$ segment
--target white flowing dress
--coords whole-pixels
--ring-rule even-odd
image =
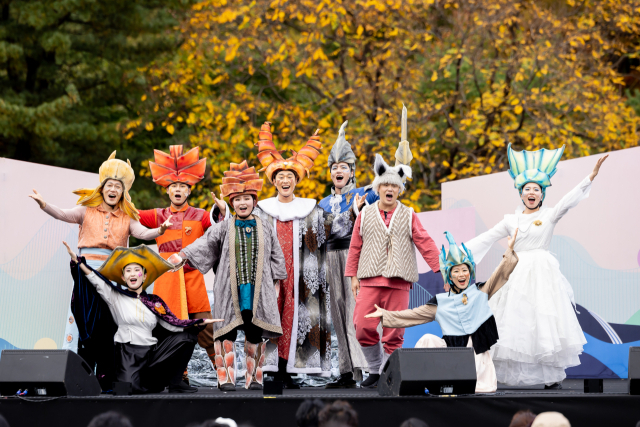
[[[589,196],[591,181],[587,176],[581,183],[567,194],[552,208],[542,208],[536,213],[525,215],[523,206],[514,214],[507,214],[496,226],[465,244],[472,253],[476,263],[480,262],[495,242],[513,234],[518,227],[518,234],[514,249],[520,260],[507,282],[489,302],[498,326],[499,340],[491,349],[498,381],[508,385],[520,385],[551,384],[562,381],[566,377],[565,369],[581,364],[579,358],[586,341],[574,309],[575,301],[571,286],[560,270],[558,261],[549,251],[555,225],[570,209]]]

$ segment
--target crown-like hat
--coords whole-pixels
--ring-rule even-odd
[[[148,162],[154,183],[167,187],[173,183],[180,182],[190,186],[194,185],[203,179],[206,168],[206,159],[199,159],[199,147],[195,147],[183,155],[183,145],[171,145],[169,154],[159,150],[154,150],[154,156],[155,162]]]
[[[540,185],[544,196],[546,187],[551,186],[550,179],[557,171],[556,167],[563,153],[565,146],[557,149],[551,150],[542,149],[534,151],[514,151],[509,143],[508,150],[508,158],[510,167],[509,174],[514,180],[514,187],[521,192],[524,185],[530,182]]]
[[[300,180],[309,175],[309,171],[313,166],[316,159],[320,153],[321,145],[318,134],[319,130],[308,140],[306,145],[297,152],[291,150],[294,155],[286,159],[282,158],[281,151],[277,150],[273,141],[270,122],[265,122],[261,127],[259,134],[258,148],[258,158],[263,167],[259,171],[266,171],[265,174],[271,183],[276,172],[284,170],[288,170],[294,172]]]
[[[166,272],[174,268],[174,266],[143,244],[134,248],[117,247],[104,262],[97,271],[110,280],[125,286],[127,285],[122,278],[123,269],[129,264],[134,263],[141,265],[146,271],[146,279],[142,286],[143,290],[149,286],[159,277]]]
[[[449,243],[449,254],[447,255],[443,244],[439,258],[440,270],[445,282],[455,286],[454,282],[451,280],[450,275],[451,270],[455,265],[465,264],[469,267],[470,273],[470,280],[475,280],[475,276],[476,266],[472,254],[462,242],[462,246],[464,252],[459,249],[452,235],[447,231],[444,232]]]
[[[257,198],[257,192],[261,190],[263,185],[263,180],[256,171],[254,167],[248,167],[247,161],[243,160],[241,164],[230,163],[230,170],[224,172],[224,176],[222,179],[222,185],[220,186],[222,197],[230,196],[230,201],[236,196],[242,194],[250,194],[256,198]]]

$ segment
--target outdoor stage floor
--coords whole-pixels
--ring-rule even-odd
[[[407,418],[416,417],[425,421],[432,427],[449,426],[508,426],[512,415],[520,409],[529,409],[535,413],[557,411],[565,414],[573,426],[635,426],[640,419],[640,396],[629,396],[627,380],[605,380],[603,394],[583,394],[583,380],[566,380],[561,391],[546,391],[539,387],[519,388],[501,387],[496,394],[449,397],[422,396],[416,397],[379,397],[376,390],[350,389],[337,391],[320,388],[304,388],[300,390],[285,390],[283,396],[263,396],[262,392],[240,390],[224,393],[212,388],[201,388],[198,393],[186,395],[164,393],[140,396],[116,396],[45,398],[0,397],[0,413],[6,417],[11,427],[54,425],[86,427],[93,416],[104,411],[115,410],[130,416],[134,427],[157,426],[171,426],[182,427],[221,416],[235,419],[239,423],[248,422],[255,427],[272,426],[295,426],[295,412],[303,399],[318,398],[324,401],[347,400],[359,414],[360,426],[398,426]]]

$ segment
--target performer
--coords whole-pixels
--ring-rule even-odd
[[[287,275],[284,258],[272,224],[252,214],[257,202],[257,192],[262,189],[263,182],[253,167],[249,168],[245,159],[241,164],[230,163],[230,171],[225,172],[221,187],[222,197],[228,197],[237,215],[212,227],[200,238],[169,259],[172,263],[183,265],[186,261],[204,274],[212,268],[216,270],[213,311],[214,317],[226,319],[214,327],[215,351],[215,362],[219,388],[224,391],[235,390],[236,377],[234,344],[238,329],[244,330],[246,339],[245,350],[247,365],[245,388],[262,389],[266,347],[263,338],[276,338],[282,335],[277,299],[277,281],[286,279]]]
[[[345,275],[351,278],[353,296],[356,300],[354,319],[356,334],[368,364],[370,376],[361,383],[361,387],[377,387],[381,368],[394,350],[402,346],[404,329],[383,328],[383,335],[381,339],[377,330],[379,319],[364,318],[375,304],[391,311],[408,309],[410,288],[419,279],[415,251],[417,249],[434,272],[439,271],[438,252],[434,242],[422,226],[414,211],[397,200],[398,196],[404,192],[406,178],[411,176],[411,167],[401,164],[395,167],[389,167],[377,153],[374,164],[375,178],[373,182],[373,188],[381,197],[379,201],[363,208],[355,223],[345,271]]]
[[[467,246],[479,263],[495,242],[513,233],[517,227],[521,232],[515,248],[520,260],[504,288],[491,300],[490,305],[497,322],[500,339],[491,351],[498,381],[510,385],[530,385],[544,383],[546,389],[560,389],[562,380],[566,377],[565,369],[580,364],[579,357],[586,342],[573,307],[575,303],[571,286],[561,272],[557,261],[549,249],[555,226],[566,213],[589,195],[591,184],[607,156],[600,158],[591,173],[574,189],[562,198],[554,208],[541,208],[550,179],[556,173],[556,167],[564,149],[514,152],[509,144],[508,153],[511,176],[514,180],[514,186],[520,193],[523,204],[514,214],[507,214],[496,226],[468,242]]]
[[[182,382],[182,375],[193,352],[200,327],[191,327],[198,324],[209,324],[215,321],[210,319],[181,320],[175,316],[167,305],[159,296],[146,294],[145,290],[154,280],[174,267],[144,245],[133,248],[117,247],[100,268],[95,270],[87,264],[85,258],[76,256],[66,242],[63,242],[72,260],[71,265],[74,281],[91,283],[110,311],[117,329],[114,339],[116,344],[115,361],[117,382],[131,382],[133,393],[145,393],[162,392],[168,385],[170,393],[192,393],[197,391],[197,387],[191,387]]]
[[[129,193],[135,177],[129,161],[124,162],[115,158],[115,150],[99,169],[100,185],[94,189],[80,189],[73,192],[80,197],[77,207],[70,209],[61,209],[50,203],[45,202],[42,196],[35,190],[28,196],[36,201],[44,212],[56,219],[70,223],[79,224],[78,248],[90,267],[98,268],[117,246],[127,247],[130,234],[141,240],[152,240],[163,234],[166,229],[171,226],[170,217],[166,218],[164,223],[153,229],[148,229],[140,224],[138,212],[131,200]],[[113,378],[113,333],[111,316],[108,310],[102,310],[98,300],[89,290],[74,285],[68,317],[63,347],[77,352],[94,369],[104,391],[110,389]],[[105,316],[106,322],[100,321]]]
[[[318,207],[315,200],[295,197],[294,192],[297,184],[308,174],[322,146],[316,133],[308,140],[307,144],[290,158],[284,159],[274,146],[269,122],[264,122],[259,133],[258,156],[268,179],[277,188],[278,196],[260,201],[254,213],[264,221],[273,225],[285,258],[287,278],[281,282],[278,304],[283,332],[277,343],[277,359],[274,346],[269,345],[265,372],[277,371],[276,378],[285,382],[286,388],[299,388],[292,382],[291,373],[302,373],[329,377],[331,373],[331,335],[329,290],[326,283],[325,254],[327,232],[322,209]]]
[[[182,145],[172,145],[169,154],[154,149],[155,162],[148,162],[154,183],[165,187],[171,203],[170,207],[140,211],[140,222],[147,227],[155,227],[171,216],[173,224],[164,234],[156,239],[160,255],[165,259],[177,253],[203,235],[211,225],[209,212],[189,205],[188,200],[192,186],[203,179],[206,167],[206,159],[199,159],[199,148],[195,147],[184,155]],[[177,271],[165,273],[155,282],[153,292],[164,300],[172,311],[180,319],[212,318],[210,305],[203,275],[197,270],[187,265]],[[198,343],[206,351],[213,363],[215,357],[212,325],[208,325],[198,336]]]
[[[338,137],[329,154],[328,163],[333,184],[330,195],[323,199],[318,205],[325,211],[325,222],[331,224],[331,230],[326,243],[327,281],[330,291],[331,318],[338,341],[338,353],[340,377],[336,382],[327,384],[325,388],[356,388],[356,381],[362,381],[362,371],[367,365],[356,337],[353,319],[355,300],[352,296],[350,281],[344,274],[353,225],[359,211],[365,204],[370,204],[380,199],[370,186],[356,188],[355,167],[356,157],[345,137],[345,131],[349,121],[345,121],[341,126]],[[359,197],[360,207],[355,202],[354,196]]]
[[[474,347],[477,376],[476,392],[496,392],[497,382],[494,366],[488,349],[498,341],[498,330],[488,302],[497,291],[506,283],[518,260],[513,248],[517,234],[517,228],[514,234],[508,241],[508,248],[503,256],[503,260],[487,282],[469,285],[470,280],[475,280],[476,268],[472,253],[461,244],[467,253],[460,251],[450,233],[445,232],[449,245],[449,253],[447,257],[443,244],[439,260],[441,272],[445,281],[450,285],[451,291],[436,295],[425,305],[412,310],[388,311],[376,306],[376,311],[364,317],[369,318],[382,318],[383,327],[392,328],[405,328],[434,321],[438,322],[443,332],[442,338],[427,333],[417,342],[416,347]]]

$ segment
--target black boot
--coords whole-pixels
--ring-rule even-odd
[[[326,389],[343,388],[356,388],[357,386],[356,382],[353,378],[353,374],[350,372],[340,375],[339,379],[335,382],[329,383],[325,386]]]
[[[169,393],[194,393],[198,391],[198,388],[189,385],[183,381],[181,381],[177,384],[173,384],[169,385]]]
[[[288,361],[282,358],[279,358],[278,367],[278,376],[279,380],[283,382],[285,389],[300,389],[300,386],[294,383],[292,378],[290,374],[286,370],[287,365]]]
[[[361,381],[360,387],[363,388],[377,388],[377,385],[380,378],[380,374],[370,374],[367,378],[367,379],[362,382]]]

